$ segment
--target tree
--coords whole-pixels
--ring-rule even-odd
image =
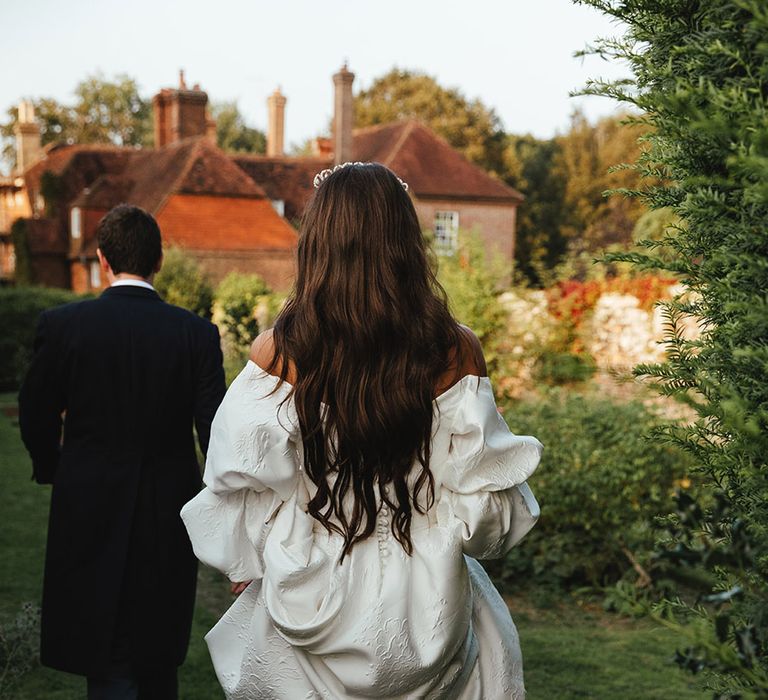
[[[51,143],[111,143],[122,146],[152,146],[153,135],[150,103],[141,97],[135,80],[125,75],[117,75],[113,81],[106,80],[101,74],[95,74],[78,83],[74,91],[76,99],[73,105],[65,105],[52,98],[40,98],[32,101],[41,131],[41,141],[43,145]],[[18,121],[18,107],[8,109],[8,119],[0,128],[0,137],[3,141],[2,158],[12,168],[16,163],[15,144],[15,128]]]
[[[692,609],[672,600],[670,614],[686,611],[694,625],[676,627],[689,643],[677,659],[685,669],[708,672],[717,698],[768,698],[768,334],[768,139],[766,135],[766,41],[768,21],[764,0],[576,0],[602,10],[627,28],[624,38],[598,41],[594,51],[607,59],[628,61],[636,77],[630,81],[589,83],[585,93],[611,96],[644,112],[650,149],[638,161],[639,174],[662,180],[642,197],[653,210],[669,207],[682,223],[661,241],[672,253],[660,257],[649,242],[649,252],[616,256],[641,267],[678,273],[688,294],[664,305],[669,322],[666,362],[636,368],[636,374],[653,378],[662,394],[681,398],[695,413],[695,420],[684,426],[668,425],[656,436],[688,450],[705,476],[714,506],[683,502],[672,523],[669,547],[662,553],[682,567],[697,563],[714,586],[700,598],[709,606]],[[686,317],[697,320],[702,333],[697,341],[686,340],[679,327]]]
[[[247,126],[239,110],[237,103],[233,101],[213,104],[211,111],[216,123],[217,145],[224,150],[232,152],[266,153],[266,137],[264,133],[257,129]]]
[[[423,73],[394,68],[388,73],[374,81],[371,87],[358,93],[354,100],[354,118],[357,128],[414,118],[423,122],[444,138],[471,161],[494,173],[503,173],[503,156],[505,137],[500,120],[493,109],[487,107],[479,100],[468,101],[458,89],[441,87],[434,78]]]
[[[75,135],[75,118],[71,108],[60,103],[52,98],[42,98],[34,100],[30,100],[34,106],[37,120],[40,127],[42,145],[59,142],[70,143],[74,141]],[[7,110],[8,119],[0,127],[0,138],[2,142],[2,160],[12,169],[16,163],[16,151],[15,130],[18,119],[18,106],[13,106]]]
[[[565,200],[566,181],[564,172],[554,166],[560,152],[560,147],[556,139],[540,140],[530,136],[517,136],[509,135],[505,152],[506,181],[521,192],[527,198],[518,208],[516,225],[515,257],[517,269],[534,285],[544,284],[545,271],[554,268],[566,253],[567,239],[563,233],[567,222]]]
[[[638,189],[641,179],[638,171],[620,165],[635,163],[640,153],[639,139],[647,132],[647,128],[632,122],[629,114],[602,118],[593,126],[579,110],[573,113],[569,130],[555,139],[559,147],[553,166],[565,182],[564,203],[567,223],[561,233],[570,240],[570,247],[575,253],[584,250],[593,252],[615,244],[630,244],[635,223],[644,210],[643,202],[636,198],[628,198],[615,194],[605,197],[606,192],[619,189]]]
[[[81,143],[111,143],[121,146],[141,146],[151,145],[153,134],[150,103],[144,100],[139,94],[136,81],[125,75],[117,75],[113,81],[105,80],[101,74],[96,74],[80,82],[75,89],[76,102],[73,108],[75,120],[75,131],[72,142]]]

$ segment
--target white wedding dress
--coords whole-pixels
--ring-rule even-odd
[[[393,537],[388,510],[380,509],[375,534],[356,545],[339,566],[342,538],[326,531],[305,509],[314,487],[302,469],[302,445],[292,399],[281,405],[290,389],[250,361],[230,388],[214,419],[204,478],[206,488],[183,508],[182,515],[198,558],[238,582],[253,580],[206,637],[218,678],[228,698],[248,699],[439,698],[506,700],[524,697],[522,658],[516,629],[505,604],[476,559],[502,556],[528,532],[538,518],[539,508],[526,482],[538,464],[542,445],[533,437],[512,435],[497,411],[489,379],[466,376],[436,399],[430,467],[435,481],[436,505],[425,515],[414,514],[411,530],[413,553],[409,557]]]

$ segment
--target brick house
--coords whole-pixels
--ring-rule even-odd
[[[252,181],[212,140],[210,120],[206,114],[207,95],[196,86],[189,91],[182,80],[178,90],[163,89],[154,99],[156,149],[140,149],[103,145],[62,145],[39,152],[37,159],[21,172],[21,195],[30,208],[22,213],[33,281],[44,285],[67,287],[79,292],[101,289],[107,281],[101,278],[96,253],[95,231],[100,218],[111,208],[121,202],[139,205],[157,218],[166,246],[179,246],[201,263],[214,283],[233,270],[258,273],[275,289],[288,289],[294,277],[297,235],[286,219],[276,212],[262,188]]]
[[[407,182],[423,229],[433,231],[439,253],[454,253],[459,229],[476,230],[490,254],[497,255],[511,268],[514,257],[516,209],[524,197],[470,162],[422,123],[410,121],[353,129],[353,75],[345,66],[333,77],[335,89],[332,139],[316,139],[313,156],[286,157],[283,145],[286,98],[277,90],[268,99],[267,155],[226,154],[215,146],[215,127],[207,113],[207,95],[197,86],[188,90],[182,75],[178,89],[162,89],[153,99],[155,149],[140,149],[103,145],[62,145],[42,150],[31,104],[22,106],[17,134],[18,175],[0,181],[0,274],[9,282],[13,277],[14,251],[9,232],[12,221],[22,217],[33,282],[87,291],[103,287],[96,256],[95,228],[106,210],[123,201],[147,208],[158,220],[166,245],[178,245],[199,260],[215,283],[232,270],[259,273],[274,289],[287,289],[293,281],[298,220],[313,190],[314,174],[345,161],[381,162]]]
[[[355,76],[345,66],[334,76],[335,102],[332,139],[316,139],[313,156],[307,157],[286,157],[283,152],[283,126],[286,100],[277,90],[268,100],[267,156],[233,154],[233,159],[266,193],[288,220],[295,225],[313,189],[312,182],[314,175],[321,170],[346,161],[380,162],[390,168],[407,183],[423,229],[433,231],[438,252],[450,254],[456,249],[458,229],[477,231],[489,254],[498,256],[510,269],[514,259],[516,211],[524,196],[469,161],[425,125],[413,120],[354,129],[352,119],[353,109],[352,84]]]

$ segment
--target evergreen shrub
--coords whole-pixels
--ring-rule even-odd
[[[645,269],[656,269],[679,275],[688,295],[665,304],[668,323],[666,362],[636,368],[637,374],[652,377],[661,393],[684,401],[696,414],[688,426],[668,425],[655,437],[679,446],[691,455],[718,507],[702,508],[699,517],[679,519],[679,526],[665,551],[712,574],[714,586],[693,608],[672,597],[665,612],[664,623],[676,626],[686,645],[676,661],[687,670],[705,673],[717,698],[768,698],[768,372],[768,7],[764,0],[577,0],[603,11],[623,28],[624,37],[598,40],[593,51],[608,60],[627,61],[635,78],[616,82],[593,81],[584,92],[616,98],[642,112],[641,121],[650,127],[638,167],[649,182],[662,181],[638,193],[652,210],[668,212],[680,221],[644,244],[649,252],[613,257]],[[686,317],[696,319],[703,331],[697,340],[686,340],[679,329]],[[713,556],[724,547],[732,551],[729,557]]]
[[[77,300],[82,298],[70,291],[61,289],[37,287],[10,287],[0,289],[0,356],[4,358],[0,368],[0,391],[10,391],[18,388],[25,374],[32,356],[35,331],[40,313],[49,308]]]

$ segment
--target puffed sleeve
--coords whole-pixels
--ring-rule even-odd
[[[181,510],[181,515],[186,527],[196,556],[203,562],[223,572],[233,581],[247,581],[263,577],[263,546],[274,515],[295,491],[298,472],[296,453],[296,421],[282,401],[287,391],[285,385],[275,390],[276,380],[250,361],[229,388],[213,420],[203,480],[205,488]]]
[[[471,556],[483,559],[503,556],[529,532],[539,518],[539,507],[526,481],[538,466],[542,449],[541,443],[535,437],[514,435],[498,412],[489,379],[485,377],[465,382],[453,420],[449,461],[442,479],[438,516],[439,522],[458,521],[464,542],[464,551]]]

